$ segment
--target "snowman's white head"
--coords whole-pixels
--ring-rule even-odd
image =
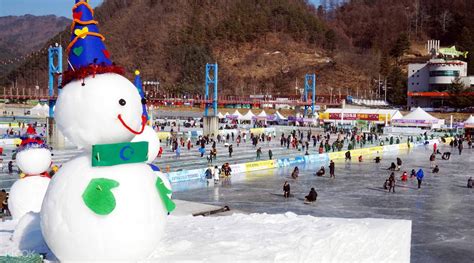
[[[50,150],[46,148],[32,148],[19,151],[16,156],[16,161],[17,165],[21,171],[27,175],[38,175],[47,171],[51,165],[52,159]]]
[[[90,150],[93,144],[107,144],[131,141],[136,135],[142,133],[145,125],[146,120],[142,114],[142,101],[137,89],[129,80],[119,74],[111,73],[106,73],[87,77],[83,80],[76,80],[69,83],[64,87],[59,95],[55,109],[55,118],[60,129],[67,138],[80,147]]]

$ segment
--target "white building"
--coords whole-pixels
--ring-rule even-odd
[[[407,85],[408,93],[407,106],[412,107],[439,108],[438,107],[446,106],[444,102],[449,96],[448,92],[446,92],[453,81],[458,77],[464,83],[466,87],[474,86],[474,76],[467,76],[467,63],[463,61],[457,60],[432,59],[425,63],[408,64],[408,81]]]

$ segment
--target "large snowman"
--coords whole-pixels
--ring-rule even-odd
[[[34,133],[32,134],[28,134],[26,138],[22,140],[21,144],[17,150],[16,161],[17,165],[22,172],[22,177],[12,185],[9,196],[9,207],[13,220],[18,220],[29,212],[39,212],[47,189],[50,182],[50,178],[47,172],[52,162],[51,153],[48,146],[40,138],[36,138]]]
[[[167,197],[170,192],[147,164],[148,142],[130,142],[134,137],[142,133],[147,122],[142,109],[142,100],[135,86],[128,80],[119,74],[120,70],[112,64],[93,17],[93,11],[86,0],[77,0],[73,10],[74,23],[71,43],[67,49],[70,67],[63,75],[63,88],[59,95],[55,109],[56,119],[59,128],[68,139],[86,151],[86,153],[64,164],[52,180],[45,197],[41,211],[41,227],[44,238],[50,249],[61,262],[80,261],[78,262],[136,261],[147,258],[158,245],[165,226],[166,214],[174,208],[174,203]]]

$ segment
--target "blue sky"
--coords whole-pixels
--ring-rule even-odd
[[[15,15],[33,14],[34,15],[46,15],[53,14],[59,16],[64,16],[69,18],[71,15],[71,9],[74,3],[74,0],[0,0],[0,16]],[[94,7],[100,4],[104,0],[89,0],[90,4]],[[318,5],[321,0],[309,0],[312,4]]]
[[[75,2],[74,0],[0,0],[0,16],[15,15],[33,14],[34,15],[47,15],[52,14],[60,16],[71,17],[71,9]],[[104,0],[89,0],[90,5],[94,7],[100,4]]]

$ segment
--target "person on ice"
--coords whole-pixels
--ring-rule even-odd
[[[360,162],[363,162],[363,157],[361,154],[358,158],[359,163]]]
[[[347,151],[345,154],[345,161],[349,160],[350,162],[351,160],[351,155],[350,151]]]
[[[329,165],[330,177],[330,178],[334,178],[335,180],[335,162],[334,164],[333,160],[331,160]]]
[[[432,171],[432,173],[438,173],[439,172],[439,168],[437,164]]]
[[[406,171],[404,171],[401,177],[401,181],[404,182],[406,182],[408,179],[408,175]]]
[[[209,185],[212,181],[213,180],[213,176],[211,168],[209,167],[205,172],[205,177],[207,182],[207,186],[209,186]]]
[[[232,157],[233,149],[232,143],[231,146],[230,144],[228,148],[229,158]]]
[[[297,167],[295,167],[291,175],[292,178],[295,179],[299,176],[299,168]]]
[[[317,198],[317,194],[318,195],[314,188],[311,188],[311,189],[308,195],[306,196],[305,197],[305,202],[315,202]]]
[[[451,155],[451,152],[444,152],[442,155],[442,159],[445,160],[449,160]]]
[[[473,182],[472,177],[470,177],[467,182],[467,188],[473,188]]]
[[[220,179],[220,175],[221,171],[219,170],[218,166],[214,166],[213,174],[214,184],[217,184],[218,183]]]
[[[256,160],[260,160],[260,159],[262,152],[261,147],[259,147],[256,152]]]
[[[375,160],[374,158],[375,163],[380,163],[381,159],[378,155],[376,158],[375,156]]]
[[[412,169],[410,174],[410,178],[416,177],[416,173],[415,169]]]
[[[325,174],[325,170],[324,166],[320,166],[322,167],[317,171],[316,175],[319,176],[324,176]]]
[[[436,157],[434,153],[432,154],[431,154],[429,159],[430,161],[430,166],[432,169],[435,165],[435,163]]]
[[[285,198],[289,198],[290,196],[290,185],[286,180],[283,186],[284,196]]]
[[[422,169],[420,168],[416,174],[416,176],[418,183],[418,189],[422,188],[421,187],[422,182],[424,175],[424,173]]]
[[[394,171],[396,170],[396,166],[394,162],[392,162],[390,166],[387,170]]]
[[[397,157],[396,159],[397,169],[400,170],[402,165],[402,162],[401,158]]]
[[[383,187],[386,191],[387,189],[388,191],[389,179],[387,178],[384,183],[383,186]]]
[[[395,193],[395,182],[396,184],[395,178],[395,174],[392,172],[388,180],[389,182],[389,191],[390,193],[393,189],[393,193]]]

